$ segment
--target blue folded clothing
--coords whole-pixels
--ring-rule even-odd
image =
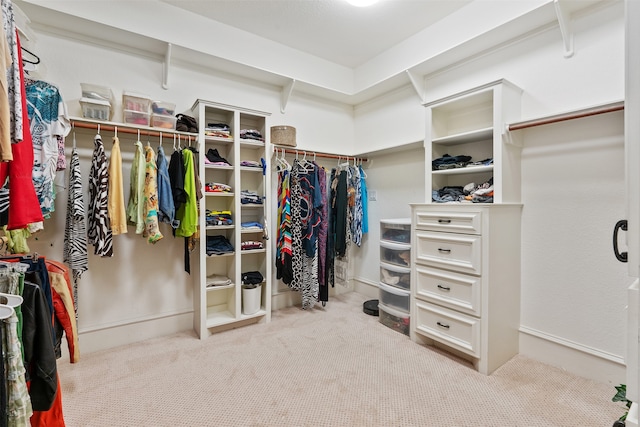
[[[215,235],[211,236],[207,235],[206,238],[206,251],[207,255],[219,255],[234,252],[234,247],[225,236],[221,235]]]

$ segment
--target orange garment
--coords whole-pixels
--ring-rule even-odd
[[[30,419],[30,423],[32,427],[66,427],[63,414],[62,393],[59,376],[57,378],[57,392],[51,408],[46,411],[34,411]]]
[[[76,363],[79,359],[79,351],[77,327],[73,297],[72,285],[69,276],[69,271],[67,266],[59,262],[47,259],[45,262],[48,272],[52,295],[55,316],[63,327],[67,341],[70,358],[70,363]]]

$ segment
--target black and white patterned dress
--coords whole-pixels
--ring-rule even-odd
[[[99,134],[94,137],[94,149],[90,171],[89,184],[88,228],[87,233],[89,243],[94,244],[94,252],[96,256],[109,257],[113,255],[113,248],[112,235],[108,213],[108,164],[101,137]]]
[[[68,193],[66,222],[64,239],[63,260],[71,269],[74,282],[74,304],[77,314],[77,284],[83,272],[88,270],[87,237],[86,234],[85,211],[83,196],[80,162],[77,150],[74,148],[72,152],[70,163],[68,183]]]

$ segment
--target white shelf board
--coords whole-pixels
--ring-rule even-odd
[[[491,139],[493,135],[493,127],[484,128],[475,130],[461,133],[433,139],[432,142],[434,144],[451,146],[461,144],[487,139]]]
[[[468,167],[458,168],[443,170],[432,171],[432,175],[452,175],[471,174],[489,172],[493,171],[494,167],[492,164],[488,166],[472,166]]]

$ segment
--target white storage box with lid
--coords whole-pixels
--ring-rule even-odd
[[[84,97],[79,100],[82,108],[82,114],[84,118],[100,120],[103,120],[107,121],[111,119],[111,105],[109,101],[93,98]]]

